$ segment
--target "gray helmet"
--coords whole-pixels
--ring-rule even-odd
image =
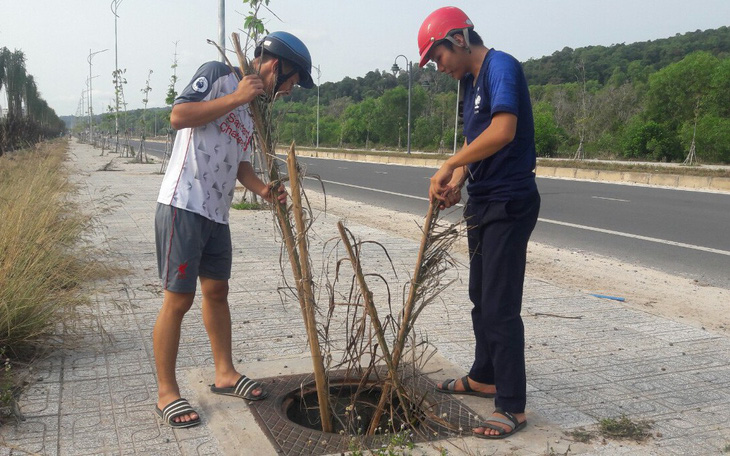
[[[314,85],[311,73],[312,66],[310,53],[304,43],[292,34],[282,31],[277,31],[271,33],[263,38],[257,45],[254,51],[254,56],[259,57],[264,52],[280,57],[292,63],[299,74],[299,85],[304,88],[311,89]],[[279,66],[279,73],[280,79],[279,84],[283,83],[290,75],[281,80],[282,73],[281,66]]]

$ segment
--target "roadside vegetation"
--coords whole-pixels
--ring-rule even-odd
[[[234,203],[230,206],[234,209],[239,210],[261,210],[266,207],[262,204],[257,202],[249,202],[243,200],[237,203]]]
[[[92,221],[67,197],[74,190],[63,163],[67,149],[67,141],[58,140],[39,144],[33,148],[13,152],[0,158],[0,253],[0,412],[6,416],[11,410],[20,380],[17,376],[18,369],[49,348],[65,342],[58,331],[71,332],[79,325],[79,309],[88,302],[82,291],[81,284],[109,273],[109,269],[99,267],[96,257],[81,241],[82,234]]]
[[[683,163],[694,150],[690,164],[730,164],[730,27],[721,27],[717,29],[691,32],[653,41],[572,49],[567,47],[548,56],[523,62],[532,97],[538,157],[548,158],[625,160]],[[299,147],[319,147],[366,150],[370,153],[396,150],[404,153],[407,147],[408,68],[393,66],[390,71],[376,69],[361,77],[347,77],[337,82],[323,82],[317,90],[294,89],[290,97],[276,102],[275,115],[278,119],[278,144],[289,144],[294,140]],[[411,61],[411,150],[450,155],[454,148],[455,130],[457,148],[463,143],[460,126],[455,128],[456,82],[430,64],[421,69]],[[147,121],[143,120],[144,110],[127,111],[120,120],[133,137],[163,135],[169,132],[169,108],[147,109]],[[108,133],[114,130],[114,116],[108,113],[96,117],[100,130]],[[75,127],[76,134],[84,129],[84,121],[78,121]],[[72,123],[78,119],[64,118]]]
[[[0,90],[4,91],[7,96],[6,100],[0,100],[0,156],[7,152],[35,143],[44,139],[58,137],[64,130],[64,124],[41,96],[33,76],[27,73],[25,65],[26,55],[20,50],[11,51],[3,46],[0,50]]]
[[[564,433],[575,441],[582,443],[589,443],[595,438],[599,436],[605,439],[622,440],[631,440],[638,443],[644,442],[651,437],[652,422],[645,420],[633,420],[624,415],[617,418],[607,418],[599,420],[596,431],[587,430],[583,427]]]

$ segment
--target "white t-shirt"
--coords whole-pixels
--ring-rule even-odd
[[[229,212],[235,189],[239,163],[252,160],[253,122],[248,105],[244,105],[201,127],[181,129],[177,133],[170,159],[157,200],[160,203],[197,213],[213,221],[224,224],[229,223]],[[190,83],[175,100],[175,104],[213,100],[234,92],[239,82],[228,66],[219,62],[208,62],[200,67]]]

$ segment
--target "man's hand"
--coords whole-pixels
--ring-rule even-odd
[[[264,83],[258,74],[251,74],[245,76],[240,80],[236,89],[235,93],[241,105],[249,103],[258,96],[264,93]]]
[[[439,205],[439,209],[449,208],[457,204],[461,201],[461,186],[450,186],[444,193],[445,200],[441,201]]]
[[[278,192],[278,202],[281,204],[286,204],[288,194],[284,185],[280,184],[277,190]],[[271,203],[273,202],[273,196],[274,192],[271,185],[267,185],[263,191],[260,196],[268,202]]]
[[[453,169],[445,163],[441,167],[430,179],[429,196],[430,200],[436,199],[443,205],[446,201],[446,196],[445,194],[449,188],[447,184],[451,181],[453,174]]]

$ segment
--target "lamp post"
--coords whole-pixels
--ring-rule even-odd
[[[411,152],[411,96],[412,74],[412,64],[405,55],[398,55],[395,59],[391,70],[395,76],[400,69],[397,63],[397,59],[401,57],[405,59],[407,65],[408,83],[408,103],[407,126],[407,153],[410,154]]]
[[[103,50],[94,52],[90,49],[89,55],[87,59],[89,66],[89,85],[88,96],[89,100],[88,104],[89,118],[89,122],[90,142],[93,146],[93,125],[92,90],[92,58],[97,54],[107,51],[108,49]]]
[[[117,22],[118,16],[117,12],[120,5],[124,0],[112,0],[110,7],[113,14],[114,14],[115,48],[115,77],[116,81],[115,94],[116,92],[115,101],[115,135],[116,139],[115,152],[119,153],[119,115],[118,117],[119,109],[119,85],[120,87],[119,79],[120,77],[118,65],[118,43]]]
[[[457,146],[457,139],[458,119],[459,107],[460,87],[460,83],[461,82],[457,81],[457,93],[456,98],[455,115],[454,132],[454,136],[453,153],[456,154]]]
[[[225,39],[225,0],[219,0],[218,13],[218,20],[219,42],[220,47],[224,50],[220,55],[219,60],[221,63],[225,63],[225,50],[226,46]]]
[[[315,68],[317,72],[317,99],[316,122],[316,148],[319,148],[319,119],[320,97],[320,78],[321,74],[319,65]]]

